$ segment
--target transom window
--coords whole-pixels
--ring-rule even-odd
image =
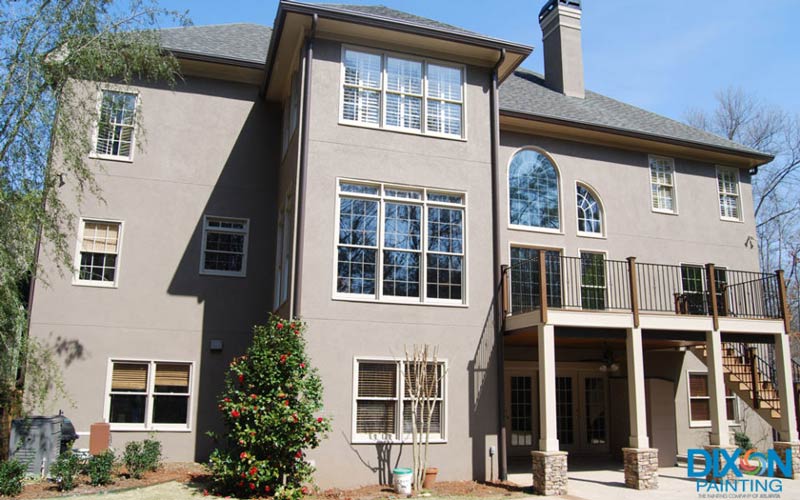
[[[724,220],[732,220],[737,221],[741,220],[740,209],[739,180],[739,173],[737,169],[733,168],[717,167],[717,183],[718,189],[720,217]]]
[[[601,207],[595,195],[584,185],[578,184],[576,190],[577,200],[578,228],[578,232],[586,235],[599,236],[603,235],[603,216]]]
[[[463,136],[464,107],[464,84],[463,67],[432,62],[427,60],[406,58],[395,55],[345,48],[343,52],[343,76],[342,121],[394,129],[459,138]]]
[[[76,282],[98,286],[114,286],[117,282],[118,267],[121,242],[121,223],[104,221],[88,220],[82,220],[80,229],[79,242],[79,250],[76,263],[77,273]]]
[[[559,207],[559,181],[556,167],[546,155],[536,150],[530,149],[525,149],[516,153],[511,161],[509,169],[509,187],[510,221],[511,225],[555,231],[560,230]]]
[[[342,181],[339,184],[339,224],[337,240],[337,269],[336,292],[338,296],[415,302],[463,303],[465,297],[463,276],[465,253],[464,235],[465,221],[465,195],[426,189]]]
[[[674,160],[670,158],[650,156],[649,161],[650,165],[651,187],[651,201],[653,210],[671,213],[676,213],[674,174]]]
[[[247,219],[239,219],[204,216],[203,242],[201,260],[201,274],[236,276],[245,276],[249,222]]]
[[[697,425],[711,425],[710,398],[708,384],[708,377],[706,373],[699,373],[689,372],[688,375],[690,410],[690,419],[692,424]],[[726,386],[725,389],[726,414],[729,421],[736,421],[736,397]]]
[[[355,441],[400,441],[410,439],[412,432],[411,388],[407,382],[415,383],[416,377],[413,366],[401,360],[378,360],[360,359],[356,361],[355,413],[355,420],[353,424]],[[428,367],[427,380],[435,386],[435,393],[431,423],[431,440],[445,440],[444,426],[445,384],[446,368],[445,363],[440,361],[435,367],[431,363]],[[418,415],[417,426],[422,429],[422,415]]]
[[[188,429],[189,423],[192,367],[191,363],[179,362],[132,361],[111,361],[110,382],[105,413],[107,421],[116,429]]]
[[[135,117],[137,94],[133,93],[107,90],[102,90],[100,101],[100,112],[95,134],[94,147],[94,152],[97,156],[119,159],[132,159],[134,143],[135,127]]]

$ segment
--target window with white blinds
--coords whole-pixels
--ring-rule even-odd
[[[109,388],[106,403],[106,420],[116,429],[146,429],[183,430],[189,427],[189,408],[191,393],[192,364],[187,362],[133,361],[111,361]]]
[[[739,172],[736,168],[717,167],[717,185],[718,189],[720,217],[724,220],[741,221],[739,185]]]
[[[113,91],[107,90],[101,90],[99,115],[94,138],[94,154],[102,158],[121,159],[128,160],[132,159],[135,142],[135,118],[137,98],[137,93]]]
[[[650,156],[651,195],[652,209],[656,211],[671,213],[676,213],[677,211],[675,200],[674,163],[673,159],[664,157]]]
[[[411,389],[416,379],[411,367],[403,360],[381,360],[359,359],[356,363],[356,372],[354,392],[355,400],[355,413],[353,427],[355,441],[363,442],[390,441],[405,441],[410,439],[412,431],[412,408]],[[435,397],[431,422],[431,441],[445,440],[445,386],[446,366],[444,362],[439,362],[435,368],[431,364],[426,378],[434,389]],[[417,428],[422,429],[422,415],[417,414]],[[413,382],[408,386],[408,379]]]
[[[76,274],[74,283],[95,286],[117,286],[119,258],[122,234],[120,222],[93,220],[82,220],[79,230],[78,250],[76,256]]]
[[[342,58],[343,64],[342,121],[392,129],[458,138],[463,137],[464,105],[464,70],[462,66],[436,63],[423,59],[398,56],[391,54],[344,48]]]

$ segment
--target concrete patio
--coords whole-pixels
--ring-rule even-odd
[[[587,500],[602,499],[625,500],[650,500],[658,498],[679,499],[720,498],[774,498],[793,499],[800,498],[800,480],[781,480],[783,491],[779,493],[764,492],[752,493],[744,493],[697,492],[695,480],[687,477],[687,469],[683,467],[673,467],[659,468],[659,486],[658,490],[640,491],[627,488],[624,483],[622,463],[604,459],[589,459],[583,458],[569,464],[568,481],[568,494],[559,498]],[[509,481],[527,487],[532,486],[532,473],[523,461],[515,460],[509,464]]]

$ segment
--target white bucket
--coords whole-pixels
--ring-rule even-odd
[[[393,469],[393,480],[396,493],[402,495],[411,495],[412,491],[412,484],[413,472],[411,469],[403,468]]]

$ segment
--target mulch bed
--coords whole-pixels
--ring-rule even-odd
[[[190,482],[204,473],[202,465],[195,463],[166,463],[158,471],[146,473],[142,479],[133,479],[124,474],[116,476],[112,484],[105,486],[90,486],[88,477],[83,475],[79,476],[76,488],[70,491],[62,492],[58,491],[55,483],[46,480],[26,483],[22,494],[14,498],[23,499],[32,499],[80,495],[85,494],[104,493],[119,490],[144,487],[171,481]]]
[[[526,489],[513,483],[505,482],[448,481],[450,482],[437,482],[429,492],[432,497],[448,497],[459,496],[482,497],[518,496],[526,492]],[[381,485],[371,485],[349,490],[331,489],[320,492],[312,497],[321,500],[374,500],[394,498],[400,498],[391,486]]]

